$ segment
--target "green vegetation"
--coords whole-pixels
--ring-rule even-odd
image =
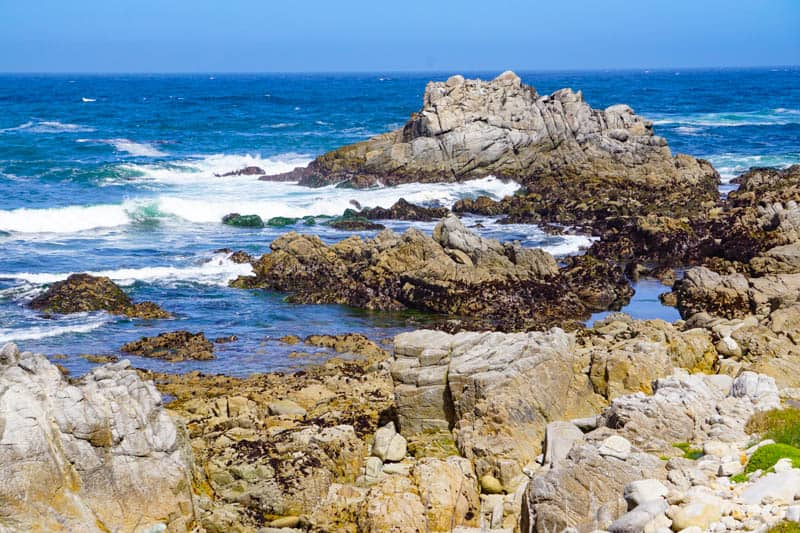
[[[794,468],[800,468],[800,449],[784,444],[778,443],[763,446],[757,449],[750,458],[745,468],[745,475],[759,470],[766,471],[772,468],[781,458],[791,458]]]
[[[800,523],[788,521],[782,521],[769,529],[767,533],[800,533]]]
[[[673,447],[680,449],[684,452],[684,458],[692,460],[696,460],[704,455],[702,449],[697,448],[693,448],[691,444],[687,442],[681,442],[677,443],[673,443]]]
[[[751,434],[758,434],[764,439],[771,439],[778,443],[800,448],[800,408],[786,408],[784,409],[777,409],[755,414],[750,419],[746,427],[747,432]]]

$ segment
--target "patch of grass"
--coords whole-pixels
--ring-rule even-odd
[[[757,449],[750,458],[745,468],[745,475],[759,470],[766,471],[770,469],[782,458],[788,458],[792,460],[792,463],[795,468],[800,468],[800,449],[784,444],[777,443],[763,446]]]
[[[800,523],[785,520],[777,524],[769,529],[767,533],[800,533]]]
[[[704,455],[703,450],[698,448],[693,448],[691,444],[687,442],[681,442],[677,443],[673,443],[673,447],[680,449],[684,452],[684,458],[692,460],[696,460]]]
[[[786,408],[784,409],[776,409],[764,412],[754,414],[747,423],[746,431],[751,434],[758,434],[764,439],[771,439],[776,442],[800,448],[800,408]]]

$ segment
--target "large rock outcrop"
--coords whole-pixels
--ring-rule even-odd
[[[750,439],[745,432],[745,423],[754,412],[772,409],[780,406],[778,390],[773,379],[747,371],[736,379],[718,375],[690,375],[678,370],[674,375],[655,381],[651,396],[639,393],[618,398],[596,419],[597,427],[572,443],[561,461],[536,473],[526,489],[521,530],[525,532],[561,531],[568,527],[584,533],[595,530],[628,531],[656,531],[659,526],[679,530],[687,526],[683,516],[701,503],[715,507],[719,511],[707,523],[720,520],[719,508],[731,508],[731,502],[723,502],[723,498],[733,499],[734,493],[730,485],[716,484],[724,468],[741,467],[739,447]],[[675,456],[679,453],[677,445],[706,441],[698,453],[707,455],[695,467],[690,460]],[[670,507],[669,503],[682,504],[686,511],[677,506]],[[720,496],[710,489],[718,487]]]
[[[134,532],[157,531],[187,532],[195,525],[191,452],[181,430],[167,413],[153,384],[141,380],[126,361],[96,368],[72,385],[45,357],[27,352],[20,354],[16,346],[7,344],[0,351],[0,531],[130,531]]]
[[[240,277],[231,284],[241,288],[264,288],[289,292],[291,301],[302,303],[339,303],[368,309],[389,310],[413,309],[461,318],[461,327],[509,330],[529,329],[566,321],[574,325],[592,312],[620,305],[633,294],[621,270],[607,262],[581,258],[573,262],[570,267],[559,269],[555,259],[545,251],[482,238],[468,230],[457,217],[450,215],[435,227],[432,238],[413,228],[400,235],[387,229],[366,242],[356,235],[329,246],[318,237],[288,233],[271,243],[271,251],[253,263],[254,276]]]
[[[104,311],[115,314],[138,318],[151,319],[160,319],[172,317],[171,315],[152,302],[147,301],[135,304],[123,290],[107,277],[80,273],[71,275],[65,280],[54,283],[47,291],[33,299],[29,305],[33,308],[44,312],[66,314],[79,312]]]
[[[400,334],[395,339],[395,359],[392,369],[400,430],[408,438],[421,434],[452,431],[460,452],[474,463],[479,479],[487,475],[497,479],[503,490],[513,492],[525,478],[519,474],[540,454],[547,424],[552,421],[592,415],[617,395],[640,391],[651,392],[651,381],[671,374],[676,366],[698,369],[710,369],[716,357],[710,335],[702,330],[679,332],[664,321],[634,321],[622,315],[610,317],[580,339],[557,328],[547,332],[519,333],[512,334],[464,332],[453,335],[438,331],[422,330]]]
[[[612,213],[625,214],[680,211],[688,214],[704,202],[716,200],[718,176],[709,163],[682,155],[673,157],[665,139],[654,135],[651,122],[638,116],[627,105],[615,105],[602,110],[591,109],[580,93],[564,88],[550,95],[539,95],[533,87],[524,84],[514,72],[506,72],[491,81],[468,80],[456,75],[444,82],[431,82],[426,87],[422,110],[413,114],[403,128],[322,155],[307,166],[285,174],[260,178],[299,181],[302,185],[319,186],[336,183],[357,187],[408,182],[455,182],[492,175],[517,181],[528,190],[525,210],[550,220],[572,220],[583,217],[598,218]]]

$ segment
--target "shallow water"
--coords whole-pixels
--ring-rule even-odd
[[[260,182],[249,176],[220,178],[216,175],[254,164],[273,174],[304,164],[322,152],[400,126],[420,104],[426,81],[451,74],[382,74],[368,75],[0,76],[0,307],[0,342],[15,340],[28,349],[71,356],[61,363],[79,373],[88,366],[81,353],[113,353],[126,341],[176,328],[205,332],[209,338],[236,334],[238,342],[220,346],[218,361],[170,365],[154,361],[136,361],[142,366],[242,373],[288,367],[298,363],[285,357],[291,349],[272,340],[283,335],[361,331],[381,337],[406,327],[406,317],[362,312],[337,306],[298,306],[285,303],[282,295],[228,289],[227,282],[248,269],[212,252],[222,247],[264,254],[272,238],[290,229],[319,233],[330,243],[349,235],[319,225],[253,230],[224,227],[219,220],[227,212],[256,213],[266,219],[275,216],[338,215],[355,200],[364,206],[388,206],[401,197],[427,205],[449,205],[456,199],[486,194],[498,198],[513,192],[516,186],[490,178],[459,185],[411,185],[363,191],[330,188],[308,189],[291,184]],[[582,90],[587,101],[597,108],[624,102],[655,122],[656,133],[666,137],[674,150],[710,159],[727,180],[752,165],[786,165],[800,161],[800,69],[756,70],[521,73],[542,94],[566,86]],[[52,282],[78,271],[101,273],[124,285],[135,299],[152,299],[177,315],[172,321],[143,322],[97,314],[44,318],[26,309],[23,305]],[[531,225],[500,226],[490,219],[472,218],[468,224],[482,223],[481,235],[546,248],[556,254],[573,253],[589,243],[585,237],[550,237]],[[637,295],[626,310],[639,317],[674,317],[675,311],[653,302],[647,285],[639,284]],[[410,224],[391,221],[388,225],[401,231]],[[429,232],[433,224],[413,224]],[[486,79],[498,73],[478,73]]]

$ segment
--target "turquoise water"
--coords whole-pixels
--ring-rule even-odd
[[[229,289],[226,282],[248,269],[213,251],[224,247],[260,255],[283,229],[244,230],[223,226],[219,219],[228,212],[256,213],[264,217],[340,214],[354,199],[365,206],[388,206],[401,197],[417,203],[447,205],[464,196],[510,194],[515,187],[490,178],[461,185],[413,185],[375,190],[304,189],[295,185],[260,182],[251,177],[217,178],[219,174],[254,164],[271,173],[288,170],[326,151],[402,125],[412,111],[418,110],[427,80],[446,78],[452,73],[381,75],[0,76],[0,308],[0,342],[14,340],[25,348],[69,355],[62,363],[77,373],[87,368],[82,353],[114,353],[126,341],[172,329],[202,330],[209,337],[236,335],[239,341],[221,346],[217,362],[174,364],[137,360],[134,364],[180,371],[192,368],[241,374],[296,365],[286,357],[291,348],[274,341],[281,335],[362,331],[380,337],[408,327],[407,317],[363,312],[338,306],[302,306],[285,304],[283,295]],[[624,102],[655,122],[657,133],[667,138],[673,150],[710,159],[726,180],[754,165],[786,165],[800,161],[800,69],[752,70],[520,73],[543,94],[566,86],[582,90],[587,101],[597,108]],[[125,287],[136,299],[153,299],[178,316],[172,321],[143,322],[96,314],[43,318],[23,305],[52,282],[82,270],[107,275]],[[555,254],[572,253],[588,243],[586,238],[548,236],[532,226],[501,226],[483,218],[469,221],[483,223],[483,235],[545,247]],[[643,318],[673,311],[653,304],[645,289],[629,309]],[[295,228],[319,233],[331,243],[348,235],[322,226]],[[389,223],[401,231],[408,223]],[[414,224],[429,232],[433,224]],[[473,73],[486,79],[498,73]]]

